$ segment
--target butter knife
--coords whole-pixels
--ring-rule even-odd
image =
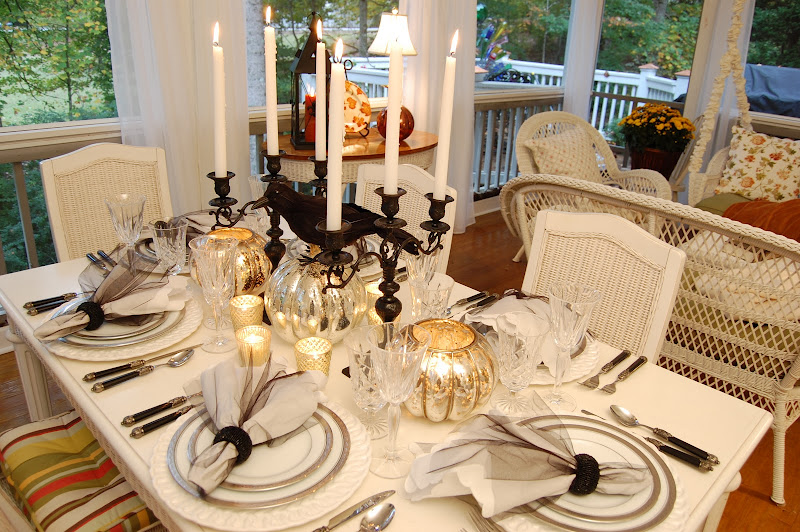
[[[328,532],[332,530],[348,520],[357,516],[377,504],[388,498],[396,492],[393,490],[389,490],[374,495],[350,507],[333,517],[326,526],[323,526],[316,529],[312,532]]]

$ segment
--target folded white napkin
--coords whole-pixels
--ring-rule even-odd
[[[148,288],[143,284],[141,288],[115,300],[105,303],[101,305],[105,319],[110,320],[128,316],[148,315],[168,311],[176,311],[183,308],[189,296],[187,289],[188,277],[172,276],[162,283],[153,283],[153,288]],[[47,321],[35,330],[35,336],[42,341],[52,341],[77,331],[84,329],[91,319],[85,312],[80,311],[62,315]]]
[[[531,426],[518,424],[520,419],[508,418],[496,412],[475,416],[457,427],[443,442],[433,446],[431,451],[416,458],[405,483],[405,489],[412,501],[433,497],[472,495],[482,508],[482,515],[486,518],[545,497],[557,496],[568,492],[576,476],[577,462],[566,430],[541,430]],[[599,463],[599,478],[595,491],[604,494],[634,494],[648,487],[653,481],[646,467],[633,467],[626,463]],[[548,425],[553,425],[552,416],[548,416]]]
[[[452,318],[474,326],[478,331],[489,329],[484,335],[496,351],[498,347],[497,334],[497,318],[501,315],[514,312],[529,312],[539,316],[549,321],[550,311],[548,302],[534,298],[525,298],[519,299],[513,295],[507,295],[488,307],[475,309],[454,314]],[[551,333],[548,331],[541,344],[540,348],[543,362],[554,378],[557,358],[557,350]]]
[[[184,388],[188,396],[200,391],[210,418],[217,430],[230,426],[239,427],[246,432],[254,446],[286,434],[301,426],[316,411],[318,403],[326,401],[323,391],[327,378],[321,371],[309,371],[286,374],[287,361],[281,357],[273,357],[268,364],[251,368],[238,366],[234,359],[229,359],[203,372],[199,378],[188,383]],[[220,441],[207,448],[199,455],[189,471],[188,479],[196,485],[202,493],[209,493],[223,482],[235,464],[239,455],[236,446],[226,441]]]

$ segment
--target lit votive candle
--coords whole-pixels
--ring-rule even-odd
[[[247,366],[252,359],[252,366],[260,366],[266,363],[270,355],[271,332],[268,327],[261,325],[252,325],[241,328],[236,332],[236,336],[240,361],[242,366]]]
[[[294,349],[298,371],[313,370],[317,370],[321,371],[327,376],[329,373],[329,369],[332,353],[332,343],[327,339],[316,337],[307,337],[295,343]]]
[[[264,302],[260,296],[250,295],[240,295],[231,299],[230,304],[230,313],[234,331],[237,331],[244,327],[254,325],[262,325]]]

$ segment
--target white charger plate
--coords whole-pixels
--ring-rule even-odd
[[[169,469],[167,455],[170,442],[183,423],[174,423],[165,428],[154,448],[150,468],[150,472],[157,494],[168,508],[190,521],[213,528],[238,532],[264,532],[283,529],[304,524],[320,517],[341,506],[359,487],[368,473],[371,459],[371,443],[367,431],[358,419],[337,403],[327,402],[326,406],[342,420],[350,437],[350,451],[343,467],[329,482],[312,493],[293,502],[271,508],[245,510],[232,508],[220,508],[190,494],[175,481]]]

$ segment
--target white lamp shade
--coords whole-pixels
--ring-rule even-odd
[[[408,19],[406,15],[401,15],[393,13],[382,13],[380,24],[376,37],[369,49],[368,52],[375,55],[382,55],[389,56],[392,44],[396,39],[402,47],[402,55],[407,56],[415,56],[417,53],[411,41],[408,26]]]

